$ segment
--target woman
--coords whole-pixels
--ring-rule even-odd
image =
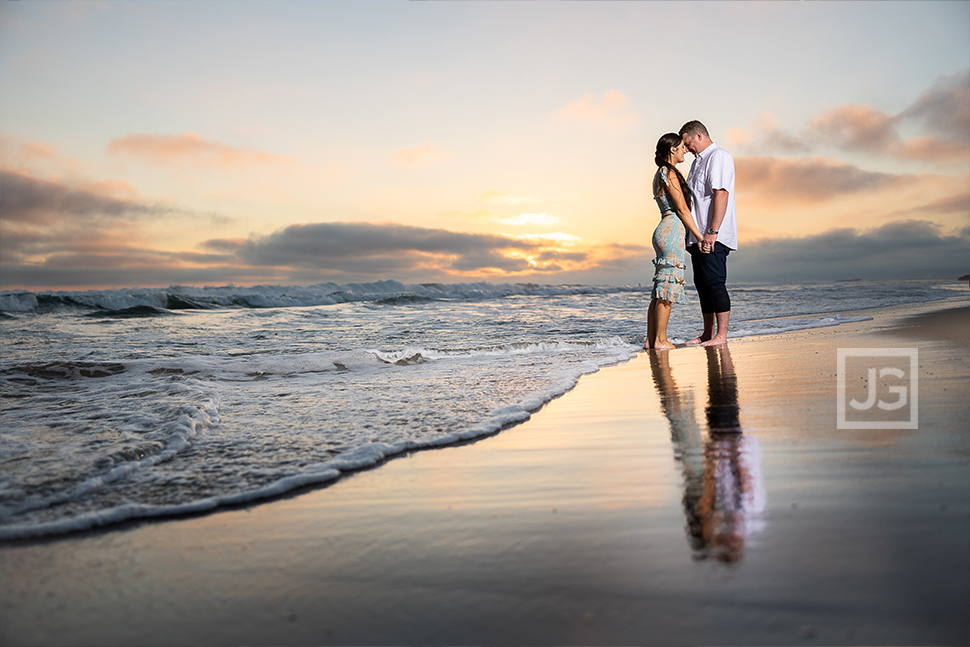
[[[653,193],[661,212],[661,220],[653,234],[653,245],[656,252],[654,286],[648,313],[648,333],[645,348],[660,350],[674,348],[665,335],[672,303],[689,304],[684,292],[685,250],[685,226],[699,241],[702,237],[690,213],[691,195],[685,180],[675,165],[683,162],[686,149],[680,136],[674,133],[669,133],[662,136],[657,144],[655,158],[658,168],[653,181]]]

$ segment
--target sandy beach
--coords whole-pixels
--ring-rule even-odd
[[[955,300],[852,313],[872,320],[794,333],[738,339],[719,349],[685,348],[638,358],[583,378],[575,389],[536,412],[529,421],[477,442],[411,454],[320,488],[266,503],[193,517],[138,523],[63,538],[0,544],[0,645],[783,645],[968,644],[970,635],[970,312],[967,300]],[[838,429],[838,349],[917,349],[918,385],[902,408],[856,410],[853,422],[877,421],[875,428]],[[857,362],[846,365],[845,400],[865,401],[868,383]],[[890,428],[905,414],[915,414],[915,428]],[[882,403],[898,391],[876,393]]]

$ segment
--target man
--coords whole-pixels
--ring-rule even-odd
[[[693,195],[692,215],[703,237],[700,241],[688,233],[687,251],[691,254],[694,283],[697,290],[704,319],[704,332],[687,343],[708,346],[726,343],[731,304],[725,284],[727,276],[726,260],[729,253],[737,249],[737,227],[735,207],[735,169],[733,157],[711,140],[706,128],[700,121],[689,121],[678,131],[686,147],[695,156],[686,181]]]

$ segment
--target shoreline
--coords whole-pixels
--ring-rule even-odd
[[[406,453],[329,485],[201,515],[138,521],[75,535],[0,543],[0,574],[7,583],[1,600],[0,644],[714,644],[966,644],[970,626],[970,452],[964,425],[970,410],[969,307],[963,299],[862,310],[874,319],[824,328],[732,339],[726,347],[673,349],[662,363],[648,353],[582,378],[575,388],[534,412],[531,419],[494,435],[432,451]],[[840,347],[906,346],[919,348],[919,430],[835,430],[835,350]],[[749,500],[728,504],[704,484],[726,473],[743,474],[732,483]],[[728,431],[735,420],[742,433]]]

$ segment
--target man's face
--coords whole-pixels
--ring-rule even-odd
[[[691,152],[695,157],[698,153],[698,144],[701,138],[699,133],[697,133],[692,136],[685,133],[682,138],[683,143],[687,150]]]

